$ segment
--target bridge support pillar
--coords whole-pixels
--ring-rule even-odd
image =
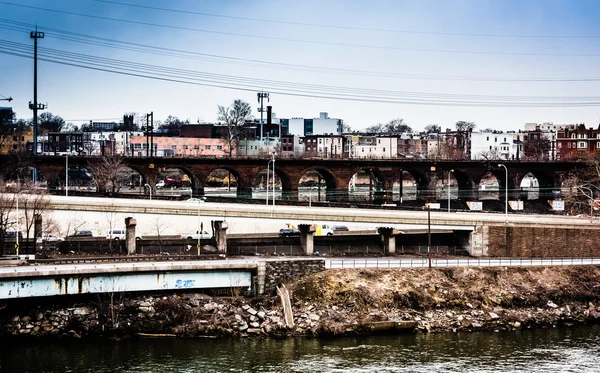
[[[266,262],[264,261],[260,261],[258,262],[257,275],[257,295],[263,295],[264,293],[266,278]]]
[[[228,227],[228,223],[225,221],[212,221],[212,225],[214,230],[215,236],[215,241],[216,245],[219,255],[223,255],[223,256],[227,254],[227,238],[226,231]]]
[[[395,254],[396,250],[396,235],[399,234],[399,231],[393,228],[389,227],[379,227],[377,230],[381,237],[384,248],[385,254]]]
[[[252,187],[250,186],[238,186],[237,191],[237,195],[236,193],[237,198],[242,199],[251,199],[252,197]]]
[[[298,224],[298,228],[300,232],[301,246],[304,251],[306,255],[314,255],[314,233],[316,229],[313,225],[309,224]]]
[[[137,253],[136,246],[136,227],[137,223],[135,218],[130,217],[125,218],[126,236],[125,238],[126,242],[127,255],[133,255]]]

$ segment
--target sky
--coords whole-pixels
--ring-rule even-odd
[[[319,112],[328,112],[331,118],[342,118],[354,131],[402,117],[415,131],[436,123],[446,130],[459,120],[474,121],[478,129],[519,130],[528,122],[581,123],[596,127],[600,121],[600,71],[600,26],[595,16],[600,13],[599,1],[525,0],[375,0],[371,1],[337,0],[220,0],[77,0],[0,0],[0,98],[13,97],[13,102],[0,101],[0,106],[12,106],[18,118],[31,118],[28,103],[33,100],[33,41],[28,33],[36,27],[46,36],[38,41],[38,102],[49,105],[47,110],[75,124],[93,121],[119,121],[125,112],[152,113],[158,121],[170,115],[192,122],[216,122],[218,105],[228,106],[236,98],[252,103],[255,117],[259,118],[257,92],[270,92],[270,103],[278,118],[319,117]]]

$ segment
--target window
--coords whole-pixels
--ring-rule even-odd
[[[138,150],[136,149],[140,149],[142,148],[141,144],[134,144],[134,149]]]
[[[489,149],[490,150],[492,150],[492,146],[490,144]]]
[[[183,149],[187,149],[186,150],[188,149],[188,145],[183,145]]]
[[[217,150],[222,150],[223,149],[222,145],[217,145]]]
[[[561,148],[562,143],[559,142],[558,144],[558,148]]]
[[[572,133],[571,136],[571,138],[576,138],[576,134],[574,133]]]
[[[505,143],[507,141],[505,137],[504,140]]]
[[[586,135],[584,134],[578,134],[578,138],[581,139],[585,139],[586,137]]]
[[[497,137],[495,137],[494,141],[497,142]]]
[[[320,138],[319,139],[319,144],[322,144],[322,140],[324,139]]]
[[[568,143],[568,148],[571,148],[571,142]]]
[[[383,148],[383,152],[387,151],[386,150],[386,148]]]
[[[486,139],[486,141],[489,141],[489,136],[487,136]]]
[[[573,142],[572,145],[573,148],[576,148],[576,142]]]
[[[378,139],[378,144],[382,143],[381,142],[381,139]]]
[[[172,145],[171,148],[172,150],[176,150],[177,149],[177,145]]]
[[[199,145],[194,145],[194,150],[199,150]]]
[[[600,142],[597,142],[596,144],[596,148],[600,148]]]
[[[578,146],[577,147],[581,149],[583,148],[587,148],[587,143],[585,142],[578,142]]]
[[[205,145],[205,150],[210,150],[211,149],[211,145]]]

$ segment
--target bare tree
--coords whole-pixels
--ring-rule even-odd
[[[156,217],[153,221],[152,223],[156,233],[159,243],[159,249],[161,254],[163,250],[163,242],[162,238],[164,232],[169,226],[170,225],[163,221],[164,220],[160,217]]]
[[[15,198],[13,194],[5,193],[4,185],[0,184],[0,249],[0,255],[5,255],[5,250],[6,232],[14,227],[15,221],[12,215],[15,207]]]
[[[235,99],[230,107],[218,106],[218,116],[217,120],[225,127],[221,131],[221,136],[227,141],[229,156],[230,158],[232,156],[233,152],[237,147],[240,137],[242,137],[245,132],[243,126],[246,120],[252,119],[252,110],[249,103],[240,99]]]
[[[469,142],[470,140],[471,132],[475,129],[476,125],[474,122],[464,121],[459,121],[455,123],[456,131],[456,150],[463,153],[463,159],[468,155],[470,150],[470,146]]]
[[[432,124],[425,126],[425,128],[424,129],[426,133],[441,133],[441,126],[440,126],[436,124]]]
[[[397,118],[392,120],[385,124],[378,124],[368,127],[366,130],[367,133],[379,134],[398,135],[403,135],[401,134],[412,132],[412,128],[406,124],[402,118]]]
[[[25,194],[18,194],[18,198],[19,208],[22,212],[24,217],[26,243],[32,237],[34,238],[34,242],[37,237],[33,237],[32,233],[35,223],[36,215],[44,216],[49,209],[50,205],[50,201],[46,190],[29,188],[29,193]],[[36,232],[39,234],[42,232]]]
[[[105,155],[94,160],[89,164],[89,168],[93,175],[99,191],[108,191],[112,193],[117,193],[127,182],[132,174],[132,170],[124,164],[123,157],[118,155],[110,154],[112,155]]]

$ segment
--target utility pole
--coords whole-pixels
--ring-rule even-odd
[[[260,102],[260,108],[257,110],[259,111],[261,116],[260,121],[260,149],[262,152],[263,136],[263,113],[264,111],[263,102],[265,98],[269,101],[269,93],[265,92],[258,92],[257,94],[258,102]]]
[[[37,155],[37,138],[38,110],[42,110],[46,108],[44,104],[38,104],[37,99],[37,40],[40,38],[44,38],[44,32],[37,32],[37,25],[36,30],[31,32],[30,33],[30,38],[34,39],[34,95],[33,102],[29,102],[29,107],[33,112],[33,156]],[[33,172],[33,183],[35,184],[37,180],[37,171],[34,167]]]
[[[146,119],[147,123],[146,128],[146,142],[147,148],[146,154],[147,158],[148,156],[152,157],[153,155],[153,112],[149,113],[151,114],[146,114]]]

